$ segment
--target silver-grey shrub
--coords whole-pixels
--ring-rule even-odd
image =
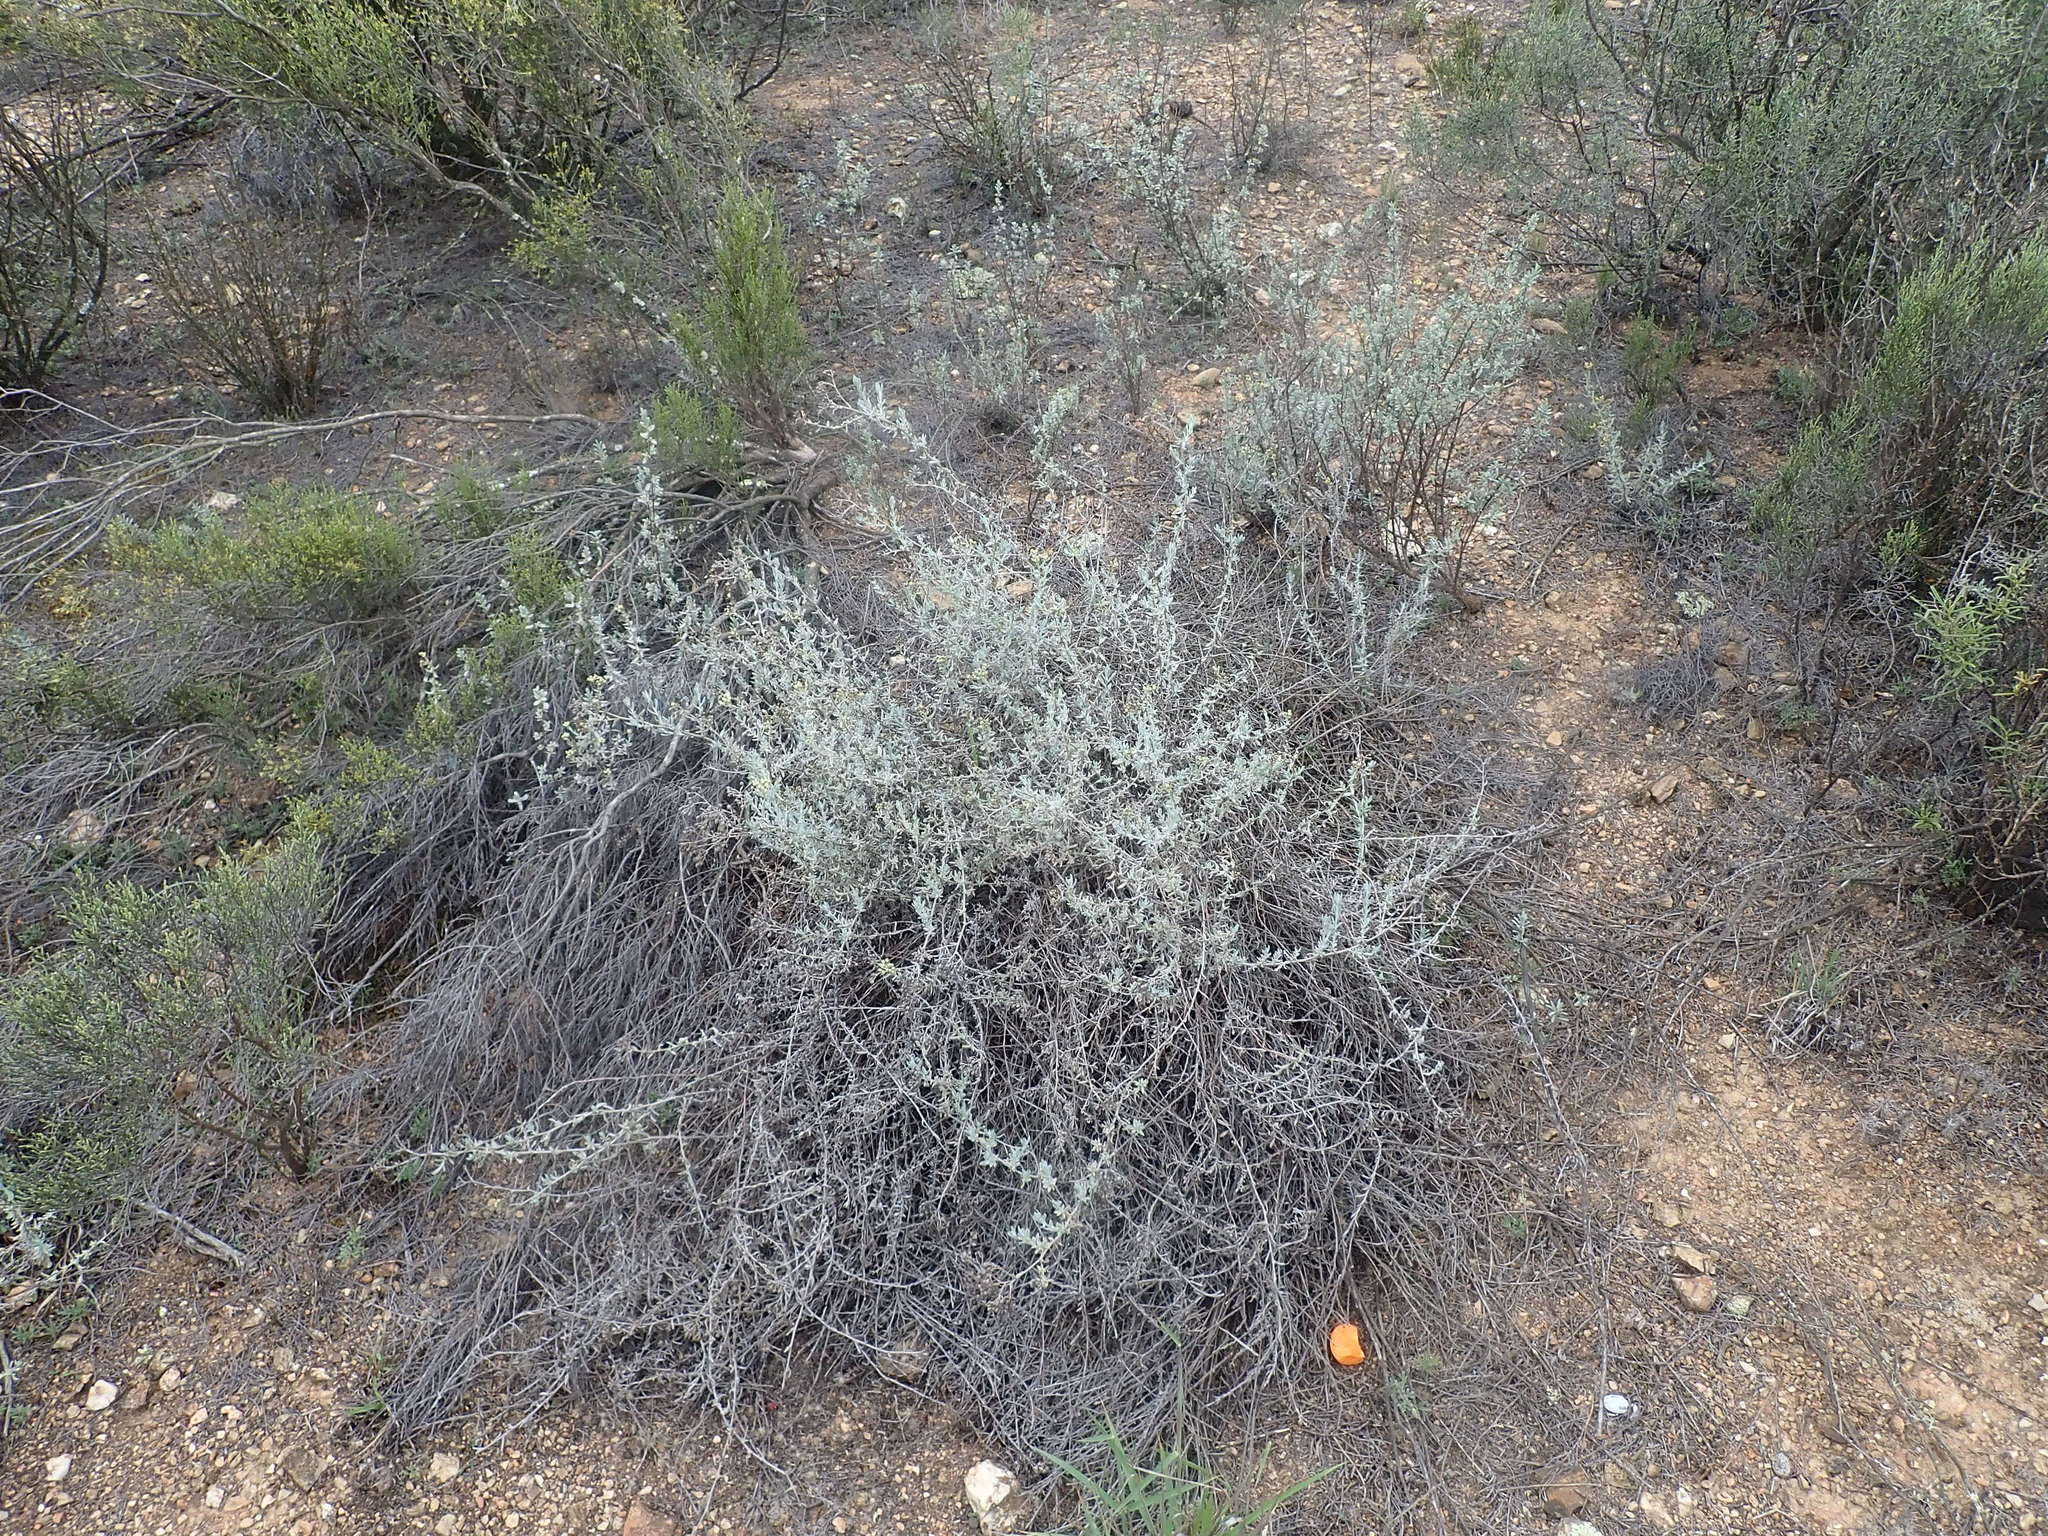
[[[485,1382],[530,1405],[593,1375],[734,1410],[754,1381],[847,1355],[921,1373],[1011,1446],[1078,1453],[1103,1419],[1147,1437],[1175,1410],[1257,1393],[1310,1367],[1331,1318],[1456,1203],[1460,1106],[1481,1048],[1462,991],[1463,889],[1503,846],[1479,826],[1474,775],[1446,776],[1399,733],[1416,702],[1397,677],[1415,605],[1388,605],[1358,565],[1306,589],[1258,548],[1179,528],[1126,548],[1104,538],[1033,548],[990,525],[950,541],[903,540],[873,583],[848,584],[799,563],[731,563],[709,587],[687,584],[658,527],[642,532],[633,589],[562,639],[564,687],[540,696],[542,772],[478,919],[430,961],[390,1057],[390,1121],[422,1133],[400,1156],[491,1191],[498,1234],[414,1335],[385,1399],[406,1426],[434,1422]]]
[[[1214,474],[1236,516],[1305,567],[1336,571],[1362,555],[1377,558],[1408,579],[1432,573],[1452,596],[1465,599],[1465,557],[1476,529],[1503,509],[1509,486],[1500,465],[1474,463],[1470,434],[1521,367],[1528,330],[1529,275],[1511,264],[1484,274],[1425,309],[1410,289],[1397,252],[1385,277],[1324,336],[1317,321],[1264,361],[1246,408],[1234,414]]]

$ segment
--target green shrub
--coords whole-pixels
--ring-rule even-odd
[[[1653,0],[1627,9],[1557,4],[1536,7],[1526,27],[1474,62],[1439,77],[1455,101],[1449,122],[1425,133],[1439,166],[1459,178],[1504,176],[1572,255],[1606,266],[1622,302],[1663,307],[1717,284],[1759,284],[1809,312],[1839,313],[1933,239],[1969,224],[1967,188],[1997,197],[2025,193],[2048,120],[2048,79],[2033,32],[2034,0],[1862,0],[1821,10],[1788,12],[1758,0]]]
[[[308,1018],[311,942],[333,892],[312,845],[293,842],[264,857],[227,860],[188,882],[151,890],[121,879],[86,884],[62,910],[64,937],[0,987],[0,1187],[9,1202],[41,1215],[86,1221],[97,1208],[139,1192],[147,1163],[183,1159],[193,1139],[224,1138],[282,1170],[302,1177],[316,1167],[320,1131],[314,1097],[322,1056]]]
[[[520,529],[507,539],[504,578],[507,595],[517,610],[543,618],[559,612],[566,604],[571,592],[573,573],[557,551],[534,529]]]
[[[1229,1536],[1233,1531],[1266,1532],[1277,1513],[1328,1474],[1316,1474],[1254,1499],[1233,1493],[1181,1440],[1164,1443],[1149,1457],[1140,1454],[1111,1428],[1098,1437],[1106,1469],[1097,1476],[1055,1456],[1052,1462],[1073,1482],[1081,1500],[1079,1536]],[[1251,1481],[1263,1469],[1253,1468]]]
[[[456,469],[439,487],[426,508],[426,519],[450,538],[461,540],[482,539],[501,531],[510,517],[503,490],[474,469]]]
[[[348,736],[339,743],[340,767],[293,801],[290,812],[291,835],[345,856],[365,848],[382,851],[396,846],[404,834],[404,823],[390,808],[394,798],[419,794],[425,769],[420,759],[403,745],[386,745],[362,736]]]
[[[685,489],[705,481],[727,483],[738,475],[738,420],[730,404],[708,404],[702,395],[682,384],[672,384],[648,406],[644,432],[658,469],[672,487]]]
[[[130,721],[129,701],[117,677],[10,624],[0,635],[0,703],[10,727],[2,740],[10,758],[34,748],[34,737],[103,727],[117,730]]]
[[[1623,326],[1618,361],[1622,380],[1631,398],[1628,411],[1622,426],[1622,439],[1632,448],[1647,441],[1656,427],[1661,410],[1679,389],[1679,371],[1697,355],[1698,326],[1690,320],[1669,335],[1648,316],[1636,316]]]
[[[2048,653],[2048,397],[2048,242],[2036,238],[2004,253],[1979,243],[1941,247],[1906,277],[1832,408],[1802,431],[1781,471],[1754,499],[1779,575],[1797,602],[1834,602],[1845,588],[1882,614],[1908,610],[1920,644],[1920,676],[1884,676],[1879,686],[1925,692],[1943,720],[1937,734],[1950,739],[1960,723],[1963,752],[1942,789],[1963,881],[1983,903],[2002,911],[2048,909],[2047,733],[2040,682]]]
[[[108,549],[116,569],[180,601],[193,596],[223,614],[253,619],[301,616],[317,621],[362,620],[391,614],[404,605],[421,567],[422,547],[414,529],[375,510],[364,497],[321,488],[275,485],[250,497],[232,524],[218,511],[192,521],[166,523],[145,531],[128,524],[113,530]]]
[[[728,184],[720,201],[713,231],[711,261],[696,314],[675,320],[676,336],[703,396],[730,404],[749,428],[779,447],[789,440],[798,389],[811,355],[799,312],[796,277],[785,248],[783,229],[770,196],[735,180]]]
[[[185,16],[183,39],[188,69],[241,99],[322,111],[457,182],[488,182],[528,196],[534,185],[578,168],[610,166],[617,145],[640,131],[714,117],[708,103],[725,92],[710,86],[694,24],[704,5],[646,0],[409,0],[403,4],[340,0],[203,0]]]
[[[560,287],[606,275],[607,262],[596,230],[599,189],[594,173],[585,166],[539,194],[527,212],[524,235],[510,248],[514,263],[541,281]]]
[[[408,613],[422,589],[425,549],[410,522],[384,515],[370,499],[322,488],[278,484],[238,502],[222,498],[201,514],[144,528],[117,524],[107,537],[108,572],[95,596],[95,613],[80,639],[79,660],[101,687],[122,700],[122,714],[139,724],[201,723],[225,728],[215,738],[240,750],[260,747],[250,732],[284,730],[318,739],[332,729],[361,730],[404,709],[415,685],[422,646]]]
[[[1592,429],[1602,451],[1603,477],[1601,483],[1610,509],[1623,525],[1643,534],[1656,549],[1677,547],[1686,528],[1690,502],[1711,489],[1711,458],[1676,463],[1668,429],[1661,424],[1651,431],[1634,431],[1617,419],[1605,401],[1594,401]]]
[[[1781,471],[1756,499],[1756,512],[1790,569],[1843,546],[1866,563],[1882,553],[1884,564],[1921,583],[1941,577],[1986,543],[2021,551],[2038,547],[2043,537],[2044,450],[2048,450],[2048,376],[2038,364],[2048,340],[2048,242],[2036,239],[2002,256],[1981,245],[1944,247],[1905,279],[1863,367],[1855,370],[1840,403],[1801,433]]]
[[[1981,795],[1965,833],[1973,889],[1987,909],[2000,917],[2019,916],[2038,928],[2048,923],[2048,815],[2048,644],[2042,643],[2048,624],[2039,595],[2033,622],[2032,666],[2014,670],[1995,696],[1986,727]]]
[[[2048,550],[2038,549],[2009,563],[1988,578],[1960,573],[1920,601],[1915,620],[1931,670],[1937,698],[1964,698],[2003,684],[1996,661],[2015,628],[2025,620],[2043,585],[2042,567],[2048,567]]]
[[[1624,378],[1635,398],[1654,407],[1663,404],[1676,388],[1679,370],[1696,356],[1698,342],[1697,327],[1689,323],[1670,336],[1647,317],[1638,316],[1622,328],[1620,362]]]
[[[1820,399],[1821,383],[1810,370],[1788,365],[1779,367],[1773,371],[1773,392],[1776,398],[1787,405],[1802,409],[1809,409]]]
[[[2048,917],[2048,546],[2038,544],[2021,556],[1981,555],[1919,601],[1914,618],[1936,701],[1962,711],[1972,731],[1975,759],[1947,786],[1942,818],[1945,839],[1954,847],[1954,881],[1991,913],[2041,922]]]
[[[1432,79],[1439,88],[1458,99],[1469,99],[1480,91],[1488,64],[1490,43],[1484,23],[1475,14],[1464,14],[1453,18],[1444,26],[1442,43],[1435,49],[1430,68]]]
[[[1218,16],[1225,37],[1234,37],[1241,33],[1246,16],[1256,14],[1269,0],[1211,0],[1211,4]]]

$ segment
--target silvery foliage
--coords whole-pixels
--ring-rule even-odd
[[[1501,844],[1475,825],[1472,799],[1404,759],[1397,653],[1419,618],[1361,566],[1310,584],[1184,512],[1135,545],[1098,535],[1029,545],[926,453],[872,393],[852,413],[906,455],[898,485],[982,519],[944,542],[901,535],[858,603],[812,566],[757,556],[693,580],[653,524],[634,541],[630,589],[563,638],[565,687],[543,694],[542,772],[517,852],[474,928],[433,962],[411,1013],[408,1081],[452,1132],[424,1160],[496,1185],[506,1243],[418,1333],[391,1401],[402,1418],[428,1419],[488,1367],[532,1403],[610,1360],[631,1381],[733,1408],[747,1383],[811,1348],[882,1358],[916,1342],[932,1372],[1008,1444],[1078,1451],[1103,1416],[1145,1434],[1175,1410],[1282,1381],[1301,1365],[1373,1248],[1442,1215],[1459,1155],[1452,1126],[1478,1047],[1456,1024],[1463,883]]]
[[[1661,423],[1632,447],[1607,402],[1596,401],[1593,422],[1602,455],[1605,489],[1609,505],[1620,518],[1665,543],[1677,537],[1684,523],[1684,501],[1706,481],[1710,490],[1711,455],[1685,461],[1676,455],[1668,427]]]
[[[932,396],[971,413],[992,438],[1021,435],[1028,441],[1041,491],[1056,490],[1065,478],[1057,462],[1061,439],[1080,403],[1078,388],[1050,389],[1041,363],[1049,347],[1045,317],[1055,309],[1056,276],[1048,243],[1035,228],[997,217],[973,263],[959,258],[942,258],[948,284],[938,308],[959,341],[957,368],[945,354],[934,355],[926,369]]]
[[[1171,98],[1169,79],[1157,75],[1147,82],[1129,131],[1112,142],[1095,144],[1094,150],[1104,170],[1151,221],[1175,270],[1164,282],[1181,310],[1210,314],[1228,307],[1244,293],[1250,268],[1239,246],[1252,188],[1242,168],[1210,192],[1197,183],[1197,125]]]
[[[1305,837],[1374,846],[1372,759],[1353,759],[1303,822],[1294,801],[1309,767],[1288,749],[1290,711],[1262,692],[1259,651],[1242,644],[1244,557],[1224,546],[1211,609],[1190,612],[1178,565],[1195,557],[1175,538],[1120,562],[1099,536],[1031,550],[994,526],[967,544],[908,546],[894,649],[885,657],[818,613],[803,573],[778,564],[747,572],[715,599],[686,593],[661,557],[663,537],[650,532],[648,578],[661,604],[649,619],[596,631],[597,678],[563,735],[553,771],[580,789],[608,793],[652,747],[705,749],[735,777],[733,833],[782,861],[810,909],[804,932],[834,962],[882,907],[898,902],[931,934],[957,902],[1018,866],[1058,875],[1064,903],[1124,959],[1101,981],[1133,1000],[1161,1000],[1190,968],[1269,966],[1375,952],[1389,940],[1426,941],[1416,904],[1388,900],[1380,861],[1324,888],[1314,936],[1283,950],[1252,948],[1240,922],[1203,892],[1204,876],[1247,877],[1216,851],[1230,844]],[[1426,886],[1436,856],[1427,847],[1403,849],[1400,890]]]
[[[1361,555],[1377,558],[1410,579],[1434,567],[1453,594],[1462,590],[1464,556],[1474,531],[1504,510],[1513,484],[1499,458],[1473,468],[1466,436],[1520,370],[1528,336],[1529,272],[1510,259],[1423,306],[1409,287],[1396,238],[1385,275],[1333,328],[1304,327],[1287,349],[1269,356],[1246,409],[1235,414],[1213,471],[1240,519],[1270,536],[1295,559],[1325,570],[1341,569]]]

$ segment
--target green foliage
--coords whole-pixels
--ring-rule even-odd
[[[651,0],[408,0],[403,5],[361,0],[202,0],[185,14],[183,42],[190,70],[242,99],[318,109],[457,181],[488,181],[515,188],[613,162],[614,146],[640,130],[717,116],[710,103],[725,93],[708,85],[694,25],[703,6]]]
[[[2048,869],[2048,645],[2040,642],[2048,623],[2047,605],[2037,595],[2032,666],[2016,669],[1996,695],[1986,725],[1983,788],[1969,831],[1970,871],[1987,906],[2000,913],[2015,907],[2038,917],[2048,908],[2042,872]]]
[[[2048,344],[2048,242],[2036,239],[2000,255],[1979,244],[1943,248],[1904,281],[1863,368],[1855,373],[1840,404],[1803,431],[1778,476],[1757,496],[1756,515],[1793,564],[1848,541],[1886,550],[1885,563],[1924,580],[1954,568],[1985,541],[2024,551],[2042,539],[2043,449],[2048,447],[2048,377],[2037,361]]]
[[[2023,556],[1999,561],[1987,555],[1960,571],[1920,601],[1915,615],[1935,698],[1960,709],[1974,728],[1978,758],[1968,779],[1948,786],[1949,799],[1940,815],[1946,843],[1954,848],[1951,877],[1993,912],[2048,910],[2048,579],[2048,549],[2037,545]]]
[[[232,525],[215,511],[191,521],[165,523],[146,531],[127,524],[114,529],[108,550],[117,569],[177,602],[193,597],[224,613],[263,618],[299,616],[321,621],[369,619],[393,613],[403,605],[421,568],[422,550],[417,533],[406,524],[381,514],[363,497],[317,487],[294,487],[276,484],[250,497]]]
[[[517,610],[543,618],[561,611],[568,602],[574,575],[555,548],[533,529],[520,529],[507,539],[504,572],[507,595]]]
[[[1425,134],[1439,167],[1458,178],[1505,178],[1575,255],[1607,265],[1624,301],[1660,305],[1709,276],[1764,288],[1812,312],[1836,313],[1930,239],[1968,227],[1963,185],[1995,197],[2025,188],[2048,114],[2048,73],[2040,65],[2034,0],[1860,0],[1823,10],[1788,12],[1759,0],[1653,0],[1626,8],[1545,5],[1491,51],[1438,76],[1455,103],[1448,123]]]
[[[0,1151],[0,1200],[17,1212],[11,1224],[17,1231],[33,1223],[46,1227],[85,1215],[118,1196],[145,1149],[141,1117],[110,1115],[84,1124],[72,1119],[49,1120],[20,1136],[11,1147]],[[12,1063],[14,1052],[0,1043],[0,1062]],[[37,1085],[32,1078],[24,1078],[32,1092]]]
[[[358,735],[340,741],[340,768],[291,804],[290,828],[295,837],[343,852],[366,848],[383,851],[396,846],[404,834],[404,823],[391,807],[398,798],[420,792],[426,770],[418,757],[404,746],[389,746]]]
[[[1632,432],[1628,425],[1618,421],[1605,401],[1593,401],[1592,428],[1602,451],[1603,489],[1617,519],[1647,536],[1654,547],[1667,548],[1677,545],[1685,528],[1688,502],[1711,490],[1710,458],[1677,463],[1667,427],[1660,425],[1648,433]]]
[[[1427,1417],[1430,1411],[1428,1395],[1429,1387],[1442,1372],[1442,1359],[1433,1352],[1425,1351],[1408,1359],[1399,1370],[1388,1372],[1385,1381],[1385,1392],[1389,1405],[1399,1417],[1417,1422]]]
[[[2010,562],[1987,579],[1962,572],[1920,601],[1915,620],[1933,677],[1934,692],[1937,698],[1968,698],[2003,682],[1995,663],[2005,645],[2039,599],[2040,579],[2037,569],[2048,563],[2048,550],[2038,549]]]
[[[144,527],[118,523],[106,539],[107,569],[91,590],[85,625],[64,654],[77,682],[48,696],[117,700],[116,715],[135,724],[191,723],[213,725],[212,739],[237,751],[260,751],[275,731],[324,738],[330,730],[362,730],[404,709],[416,684],[419,644],[410,612],[422,592],[428,552],[409,520],[387,514],[372,499],[319,486],[295,487],[279,483],[239,500],[219,495],[199,514]]]
[[[644,432],[656,464],[665,481],[680,488],[707,480],[723,484],[734,480],[739,472],[737,415],[729,404],[710,405],[700,393],[682,384],[671,384],[648,406]]]
[[[1270,0],[1211,0],[1211,4],[1217,15],[1225,37],[1236,37],[1242,31],[1246,17],[1254,15],[1267,4]]]
[[[1873,601],[1906,603],[1920,646],[1927,694],[1964,724],[1971,756],[1945,789],[1962,881],[1993,909],[2041,902],[2048,882],[2048,729],[2041,680],[2048,652],[2048,370],[2048,242],[2037,237],[2005,252],[1977,243],[1939,248],[1905,279],[1836,405],[1802,432],[1779,475],[1756,496],[1755,513],[1771,540],[1779,571],[1795,593],[1846,583],[1873,589]]]
[[[502,489],[474,470],[458,469],[441,484],[426,508],[426,518],[449,537],[463,540],[484,538],[503,530],[510,515]]]
[[[292,842],[266,856],[224,861],[189,882],[151,890],[121,879],[89,883],[75,892],[62,913],[65,938],[0,987],[0,1137],[0,1194],[38,1216],[80,1222],[133,1189],[139,1165],[201,1135],[228,1138],[289,1173],[304,1176],[316,1165],[318,1133],[309,1096],[322,1064],[307,1014],[310,943],[333,892],[313,846]]]
[[[1626,382],[1637,399],[1653,406],[1664,404],[1676,387],[1679,370],[1696,356],[1698,343],[1697,327],[1689,323],[1670,336],[1646,316],[1637,316],[1622,328],[1620,364]]]
[[[1229,1489],[1181,1439],[1162,1444],[1149,1457],[1125,1441],[1113,1427],[1095,1438],[1107,1470],[1098,1476],[1083,1471],[1073,1463],[1046,1452],[1046,1459],[1073,1483],[1080,1497],[1078,1536],[1229,1536],[1233,1532],[1261,1533],[1286,1505],[1329,1475],[1326,1469],[1254,1500]],[[1256,1481],[1261,1468],[1253,1468],[1246,1481]]]
[[[1810,939],[1790,957],[1786,989],[1773,1001],[1765,1017],[1769,1030],[1784,1042],[1811,1049],[1824,1049],[1853,1054],[1867,1049],[1873,1036],[1865,1019],[1868,1009],[1858,1007],[1857,968],[1849,956],[1833,946],[1820,945]]]
[[[509,252],[515,264],[542,281],[558,286],[592,279],[605,268],[596,227],[599,192],[596,176],[589,167],[578,168],[563,183],[543,191],[526,213],[525,232]]]
[[[1801,409],[1810,408],[1819,398],[1820,384],[1811,371],[1794,366],[1781,366],[1773,372],[1773,392],[1780,401]]]
[[[798,387],[811,357],[797,303],[797,283],[771,196],[735,180],[728,183],[719,204],[712,235],[711,265],[696,314],[675,319],[675,334],[703,396],[730,403],[747,426],[779,446],[789,439]]]
[[[632,323],[658,325],[669,306],[665,275],[682,271],[716,199],[705,190],[736,169],[745,135],[733,73],[713,57],[717,40],[738,9],[722,0],[201,0],[172,23],[135,19],[129,75],[183,91],[197,82],[265,115],[316,121],[327,138],[351,139],[495,210],[519,230],[513,259],[544,282],[580,286]],[[168,47],[181,56],[175,69],[153,63]]]
[[[1456,98],[1469,99],[1478,93],[1488,64],[1489,40],[1484,24],[1476,14],[1464,14],[1452,18],[1443,28],[1443,40],[1435,49],[1431,65],[1431,77],[1438,88]]]
[[[36,749],[35,737],[101,727],[119,729],[130,719],[129,701],[117,677],[10,625],[0,635],[0,749],[9,761]]]

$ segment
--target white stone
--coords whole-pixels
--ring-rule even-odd
[[[1016,1522],[1013,1509],[1009,1507],[1019,1488],[1015,1475],[1007,1469],[991,1461],[984,1460],[974,1465],[963,1477],[963,1492],[985,1536],[994,1536],[1014,1529]]]
[[[437,1452],[431,1457],[427,1471],[428,1480],[438,1484],[444,1484],[450,1482],[460,1475],[462,1468],[460,1460],[454,1455],[444,1452]]]
[[[70,1474],[73,1464],[73,1457],[66,1453],[46,1460],[46,1480],[51,1483],[60,1483]]]
[[[87,1411],[96,1412],[103,1411],[111,1407],[119,1396],[120,1389],[117,1383],[104,1379],[99,1379],[94,1381],[88,1390],[84,1402]]]

